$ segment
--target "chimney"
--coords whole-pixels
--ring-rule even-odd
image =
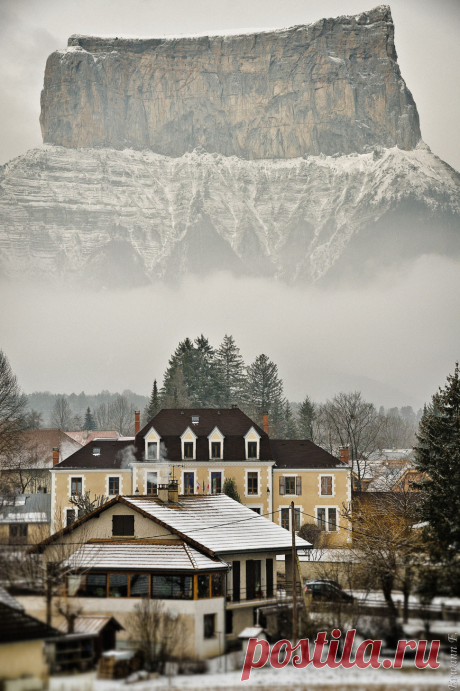
[[[264,412],[263,415],[263,426],[264,430],[268,435],[269,433],[269,423],[268,412]]]
[[[140,412],[141,411],[137,410],[135,412],[135,427],[134,434],[137,435],[140,429]]]
[[[159,484],[158,487],[158,498],[159,500],[167,503],[169,500],[169,485],[167,484]]]
[[[53,447],[53,466],[54,466],[59,463],[59,447]]]
[[[340,447],[339,450],[339,457],[341,461],[347,464],[349,463],[349,448],[350,447],[346,446],[344,447]]]
[[[168,501],[172,503],[177,503],[178,501],[178,482],[177,480],[173,480],[169,482],[168,493]]]

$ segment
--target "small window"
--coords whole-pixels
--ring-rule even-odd
[[[222,490],[222,473],[220,472],[212,472],[211,475],[211,493],[214,494],[220,494]]]
[[[101,454],[101,450],[100,447],[93,447],[93,455],[95,456],[99,456]]]
[[[212,597],[223,597],[223,573],[216,573],[212,574],[211,581],[211,593]]]
[[[204,638],[208,639],[215,637],[215,614],[204,614]]]
[[[82,478],[80,477],[74,477],[76,478],[71,478],[71,495],[73,496],[78,495],[82,495]]]
[[[128,574],[109,574],[109,597],[128,597]]]
[[[329,496],[332,495],[332,476],[323,476],[325,477],[321,477],[321,495]]]
[[[296,494],[295,487],[295,477],[285,477],[285,494],[288,495],[294,495]]]
[[[194,494],[194,473],[192,472],[184,472],[184,494],[189,495]]]
[[[188,460],[192,460],[194,456],[194,446],[193,442],[184,442],[184,459]]]
[[[15,545],[25,544],[27,541],[28,530],[28,526],[25,522],[24,524],[10,524],[9,529],[9,544],[17,544]]]
[[[149,574],[131,574],[130,579],[130,597],[148,597],[149,593]]]
[[[254,512],[260,515],[261,513],[261,509],[257,507],[253,508],[254,507],[250,507]]]
[[[192,424],[198,424],[199,422],[199,416],[192,416]]]
[[[328,530],[331,531],[337,531],[337,509],[333,508],[329,508],[328,511]]]
[[[113,525],[113,536],[134,536],[134,515],[115,515],[112,517]]]
[[[257,442],[253,441],[249,441],[247,447],[248,445],[248,459],[257,459]]]
[[[109,495],[118,495],[119,493],[119,478],[117,477],[109,477]]]
[[[147,445],[147,456],[148,460],[157,460],[158,456],[158,446],[157,442],[148,442]]]
[[[211,445],[211,455],[212,459],[221,459],[221,442],[212,442]]]
[[[281,525],[283,529],[289,530],[289,522],[290,524],[289,515],[289,510],[288,508],[285,508],[281,509]]]
[[[75,510],[73,509],[67,509],[66,512],[66,528],[75,522]]]
[[[300,508],[295,508],[294,511],[294,517],[295,525],[294,529],[296,533],[297,532],[300,530]]]
[[[200,574],[197,578],[197,595],[199,599],[210,598],[210,576],[207,574]]]
[[[226,634],[230,634],[233,633],[233,610],[227,609],[226,610]]]
[[[324,508],[318,508],[317,511],[317,524],[319,528],[323,531],[327,530],[326,529],[326,509]]]
[[[158,492],[157,487],[157,473],[155,472],[148,472],[147,475],[147,494],[156,495],[157,495]]]
[[[248,490],[248,495],[258,495],[258,472],[248,472],[247,476]]]

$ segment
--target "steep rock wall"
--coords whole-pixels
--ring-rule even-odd
[[[389,6],[380,6],[363,14],[322,20],[312,25],[252,34],[152,39],[109,39],[86,36],[71,36],[68,49],[56,51],[48,58],[41,101],[41,124],[44,142],[75,148],[98,147],[149,149],[162,155],[178,157],[199,147],[212,152],[249,159],[292,158],[307,154],[362,153],[377,145],[412,150],[420,139],[419,119],[414,101],[400,74],[394,42],[394,27]]]

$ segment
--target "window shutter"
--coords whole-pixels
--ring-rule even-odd
[[[279,481],[279,489],[280,495],[285,495],[285,478],[284,476],[280,476]]]
[[[296,485],[296,495],[299,496],[302,494],[301,477],[297,476],[295,481]]]

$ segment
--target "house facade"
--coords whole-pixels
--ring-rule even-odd
[[[290,529],[289,506],[294,500],[296,509],[295,519],[297,531],[304,522],[316,521],[325,531],[333,533],[336,543],[344,542],[349,536],[340,513],[343,504],[351,500],[350,475],[349,466],[309,441],[271,440],[268,433],[235,406],[229,409],[207,409],[161,410],[143,429],[137,429],[134,437],[114,440],[96,439],[53,468],[51,488],[53,530],[65,527],[77,518],[77,511],[70,501],[71,497],[89,492],[91,497],[103,495],[110,498],[123,494],[156,496],[159,486],[177,479],[180,495],[212,495],[221,493],[226,479],[234,479],[242,504],[285,528]]]
[[[263,603],[277,603],[276,555],[291,553],[291,535],[284,529],[223,494],[197,495],[178,495],[177,481],[159,487],[157,495],[119,496],[45,540],[39,547],[45,561],[56,562],[57,551],[65,562],[65,589],[68,600],[80,614],[115,617],[126,630],[119,633],[119,639],[128,638],[133,615],[140,597],[162,602],[167,612],[180,620],[180,653],[192,657],[210,657],[223,653],[229,641],[236,640],[241,630],[254,624],[254,611]],[[304,550],[311,546],[298,537],[297,548]]]

